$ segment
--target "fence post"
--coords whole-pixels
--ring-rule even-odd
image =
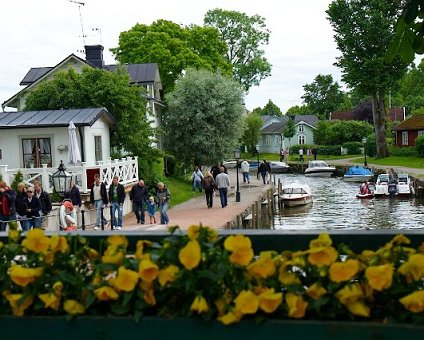
[[[81,210],[81,214],[82,226],[82,230],[86,231],[85,230],[85,211],[83,210]]]
[[[49,184],[49,174],[47,171],[47,164],[42,164],[42,187],[46,192],[51,193],[52,191]]]
[[[82,184],[82,190],[85,195],[88,191],[87,180],[87,163],[85,162],[81,162],[82,168],[81,180]]]

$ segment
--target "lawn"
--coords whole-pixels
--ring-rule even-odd
[[[412,157],[399,157],[391,156],[386,158],[382,158],[368,157],[367,159],[368,163],[369,163],[388,166],[401,166],[413,168],[424,168],[424,158]]]
[[[180,177],[176,178],[172,177],[167,177],[166,181],[171,194],[171,204],[170,202],[171,207],[187,201],[202,194],[197,191],[193,193],[191,182],[188,181]]]

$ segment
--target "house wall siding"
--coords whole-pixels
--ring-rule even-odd
[[[408,133],[408,145],[404,145],[403,143],[402,134],[404,131],[396,131],[396,146],[399,147],[413,147],[416,145],[415,141],[418,136],[418,131],[416,130],[409,130]]]

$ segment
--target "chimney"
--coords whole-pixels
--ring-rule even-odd
[[[104,64],[103,55],[103,51],[104,47],[101,45],[86,45],[85,48],[86,57],[86,61],[93,66],[99,68],[103,68]]]

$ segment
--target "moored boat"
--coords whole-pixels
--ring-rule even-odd
[[[309,161],[308,168],[306,168],[305,172],[305,176],[312,177],[330,177],[336,170],[336,168],[328,165],[325,161],[319,160],[315,160],[313,161]]]
[[[367,181],[373,178],[373,174],[371,170],[367,168],[360,166],[356,165],[349,168],[347,172],[344,174],[343,179],[348,182],[362,182]]]
[[[296,182],[285,185],[283,188],[283,191],[281,195],[281,198],[285,206],[291,207],[305,205],[312,203],[313,201],[311,190],[308,184],[303,184]]]

